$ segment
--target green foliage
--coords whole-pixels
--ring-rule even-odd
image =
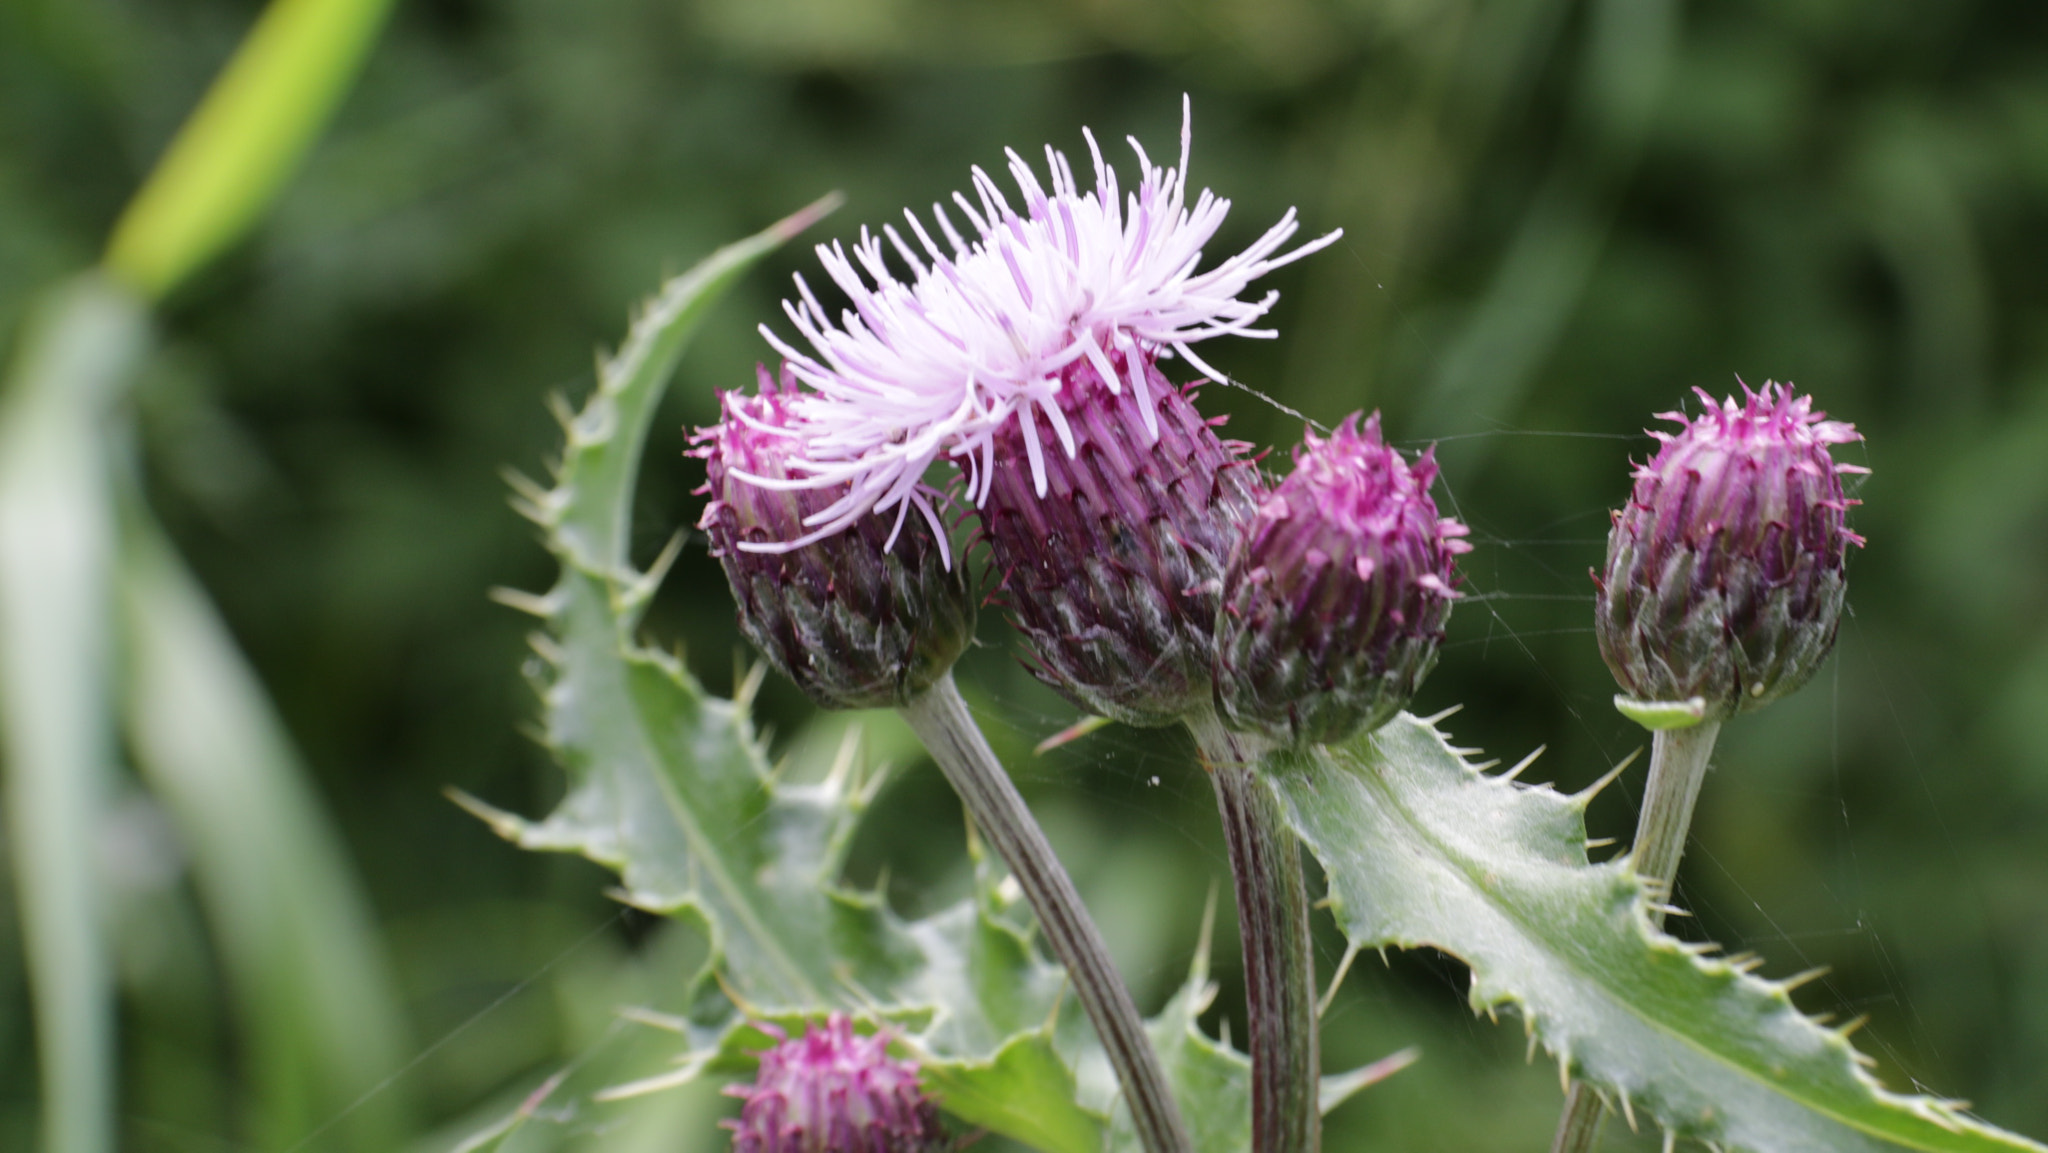
[[[1272,777],[1291,810],[1291,819],[1330,877],[1330,906],[1354,950],[1430,945],[1470,964],[1474,1010],[1511,1006],[1564,1069],[1608,1093],[1633,1124],[1638,1110],[1678,1135],[1755,1153],[1801,1150],[2039,1151],[2043,1146],[1970,1119],[1955,1102],[1887,1092],[1863,1068],[1843,1029],[1831,1030],[1797,1012],[1789,996],[1795,982],[1772,982],[1749,975],[1751,966],[1662,934],[1648,918],[1649,895],[1625,857],[1594,866],[1586,860],[1584,810],[1599,787],[1571,796],[1481,773],[1430,724],[1404,714],[1382,729],[1343,748],[1275,756]]]

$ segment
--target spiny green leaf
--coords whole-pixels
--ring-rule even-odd
[[[1481,774],[1428,723],[1404,714],[1378,732],[1342,748],[1276,756],[1270,776],[1290,808],[1292,822],[1329,874],[1332,910],[1354,948],[1431,945],[1470,964],[1474,1008],[1516,1007],[1536,1036],[1574,1074],[1680,1135],[1739,1150],[1850,1153],[1906,1149],[1945,1153],[2042,1150],[2042,1146],[1968,1118],[1952,1102],[1888,1092],[1863,1070],[1842,1032],[1826,1029],[1792,1007],[1789,985],[1760,979],[1660,932],[1648,919],[1646,890],[1624,859],[1591,866],[1586,858],[1583,813],[1592,791],[1574,797]]]

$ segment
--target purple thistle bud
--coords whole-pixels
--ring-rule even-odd
[[[925,1153],[943,1147],[946,1141],[935,1105],[920,1090],[916,1061],[889,1058],[887,1031],[866,1037],[856,1033],[846,1015],[834,1012],[823,1026],[809,1026],[802,1038],[793,1040],[771,1023],[755,1026],[781,1042],[760,1055],[758,1071],[753,1084],[726,1086],[724,1093],[745,1100],[739,1119],[720,1122],[733,1131],[733,1153]]]
[[[1216,700],[1226,725],[1290,743],[1332,742],[1380,726],[1408,702],[1434,663],[1456,593],[1455,556],[1470,550],[1464,524],[1440,516],[1428,490],[1438,471],[1430,449],[1411,465],[1382,440],[1377,412],[1359,430],[1355,413],[1325,439],[1309,432],[1295,454],[1295,468],[1262,502],[1228,568],[1216,652]]]
[[[699,523],[729,579],[743,633],[814,701],[828,709],[899,706],[926,689],[950,668],[972,635],[974,612],[962,580],[950,567],[945,533],[936,516],[905,517],[913,505],[901,505],[895,518],[865,515],[846,531],[793,550],[766,552],[745,549],[747,543],[788,541],[802,534],[804,518],[837,499],[832,490],[780,485],[797,442],[788,429],[792,383],[786,372],[780,386],[762,366],[758,394],[722,393],[723,420],[693,437],[707,466],[709,502]]]
[[[1744,404],[1695,390],[1707,406],[1698,419],[1676,412],[1659,415],[1682,426],[1678,433],[1652,432],[1662,446],[1653,460],[1634,470],[1635,487],[1628,505],[1613,513],[1605,571],[1596,576],[1596,631],[1602,656],[1627,695],[1641,701],[1673,702],[1702,698],[1708,719],[1723,719],[1793,692],[1810,678],[1834,646],[1845,590],[1846,547],[1865,543],[1847,527],[1842,474],[1869,470],[1832,461],[1828,446],[1862,439],[1853,426],[1812,411],[1811,398],[1769,382],[1757,393],[1744,386]]]
[[[1257,478],[1241,442],[1223,441],[1192,403],[1192,391],[1174,388],[1146,355],[1135,366],[1118,356],[1112,370],[1124,380],[1144,379],[1146,390],[1108,387],[1089,359],[1065,367],[1056,396],[1064,451],[1039,452],[1030,417],[999,432],[980,518],[1008,608],[1033,651],[1032,672],[1081,707],[1128,724],[1152,726],[1174,723],[1209,700],[1211,652],[1224,568],[1241,526],[1256,501]]]

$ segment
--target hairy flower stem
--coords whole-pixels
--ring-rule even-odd
[[[1252,1079],[1252,1153],[1314,1153],[1320,1148],[1318,1017],[1307,891],[1298,839],[1286,822],[1278,795],[1254,767],[1264,749],[1264,741],[1225,729],[1211,710],[1188,718],[1216,790],[1234,878],[1244,958]]]
[[[1148,1153],[1190,1153],[1191,1142],[1138,1012],[1071,880],[983,736],[949,672],[900,709],[960,797],[977,828],[1006,863],[1031,904],[1054,956],[1063,964],[1121,1082],[1139,1139]]]
[[[1661,928],[1666,914],[1660,906],[1668,902],[1720,722],[1711,719],[1685,728],[1659,730],[1654,733],[1652,759],[1632,853],[1634,869],[1662,899],[1650,909],[1651,922]],[[1607,1106],[1585,1083],[1573,1082],[1552,1144],[1552,1153],[1588,1153],[1596,1147]]]

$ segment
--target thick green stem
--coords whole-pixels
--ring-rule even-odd
[[[1256,1153],[1315,1153],[1320,1144],[1318,1017],[1307,891],[1298,839],[1287,824],[1277,793],[1254,767],[1262,750],[1254,739],[1225,730],[1211,712],[1188,719],[1216,788],[1234,879],[1243,947],[1252,1078],[1252,1150]]]
[[[1655,731],[1648,782],[1632,851],[1632,862],[1638,875],[1648,881],[1660,900],[1649,912],[1653,923],[1661,927],[1665,917],[1662,905],[1667,904],[1720,724],[1717,720],[1708,720],[1688,727]],[[1586,1084],[1572,1083],[1552,1146],[1552,1153],[1588,1153],[1596,1147],[1606,1109],[1599,1098]]]
[[[979,830],[1007,865],[1033,907],[1052,952],[1065,968],[1122,1084],[1137,1133],[1147,1153],[1188,1153],[1192,1145],[1138,1012],[1072,882],[975,723],[949,672],[901,710],[954,788]]]

